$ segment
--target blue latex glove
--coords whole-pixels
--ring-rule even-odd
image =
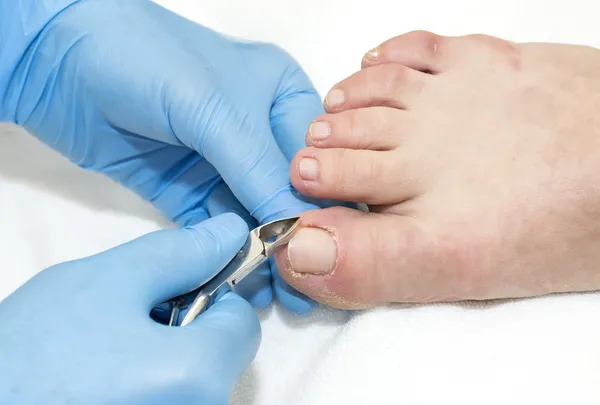
[[[18,124],[81,167],[106,174],[152,203],[170,219],[181,225],[196,223],[219,213],[233,211],[244,217],[250,226],[317,208],[296,196],[289,183],[289,161],[304,144],[305,133],[312,119],[323,112],[320,99],[306,75],[291,57],[272,45],[233,41],[173,13],[148,0],[0,0],[0,119]],[[266,306],[272,299],[270,270],[265,266],[245,280],[240,293],[258,307]],[[274,277],[275,293],[284,306],[297,313],[308,313],[315,303],[289,287],[278,277]]]
[[[209,279],[237,253],[247,237],[247,224],[234,214],[224,214],[192,227],[155,232],[91,257],[58,265],[41,272],[0,304],[0,403],[14,405],[46,404],[129,405],[226,405],[241,374],[253,360],[260,342],[260,324],[251,306],[234,293],[228,293],[187,327],[169,327],[156,323],[148,315],[154,304],[190,290]]]

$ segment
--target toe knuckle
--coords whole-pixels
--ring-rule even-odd
[[[432,32],[423,30],[415,31],[411,33],[414,38],[414,41],[420,45],[420,48],[424,50],[426,54],[430,57],[436,57],[440,51],[440,46],[442,42],[443,37],[439,35]]]
[[[362,101],[372,93],[373,86],[377,83],[377,76],[372,73],[377,70],[377,67],[371,67],[355,73],[343,82],[345,92],[350,96],[348,97],[358,99],[355,101]]]
[[[384,113],[384,110],[390,109],[386,107],[368,107],[352,111],[352,130],[348,133],[352,140],[352,148],[370,150],[379,148],[381,134],[389,132],[384,128],[390,123],[389,116]]]
[[[323,157],[321,161],[323,169],[323,174],[322,183],[327,188],[331,188],[335,193],[343,192],[346,179],[346,172],[344,169],[346,163],[344,157],[344,150],[332,150]]]
[[[376,77],[383,78],[383,80],[378,79],[381,80],[382,90],[386,98],[392,98],[403,86],[406,81],[406,70],[407,68],[401,65],[391,64],[389,65],[383,65],[381,70],[383,71],[381,75],[376,75]]]
[[[348,111],[344,118],[345,123],[344,128],[344,135],[348,137],[351,141],[354,146],[357,140],[358,128],[360,120],[359,121],[358,112],[360,110],[352,110]]]
[[[361,165],[353,165],[353,176],[357,179],[361,180],[356,184],[364,193],[363,197],[368,197],[368,195],[382,179],[383,172],[383,168],[378,160],[368,158],[363,161]]]

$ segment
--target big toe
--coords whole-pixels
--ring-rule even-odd
[[[423,272],[429,265],[431,258],[428,253],[432,245],[430,236],[411,218],[369,213],[335,207],[327,209],[305,213],[302,220],[303,226],[290,242],[286,250],[278,253],[277,260],[282,277],[295,288],[319,302],[333,307],[347,309],[358,309],[390,302],[407,302],[435,300],[435,287],[440,274]]]

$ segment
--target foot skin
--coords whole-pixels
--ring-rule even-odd
[[[341,308],[360,308],[390,302],[426,302],[535,296],[549,293],[600,289],[600,51],[588,47],[553,44],[516,44],[486,36],[443,37],[426,32],[412,32],[387,41],[364,57],[361,70],[334,86],[325,100],[327,114],[316,119],[307,135],[307,147],[298,153],[292,163],[292,183],[297,190],[311,197],[367,203],[370,214],[336,207],[303,215],[304,227],[277,258],[283,278],[300,291],[325,304]]]

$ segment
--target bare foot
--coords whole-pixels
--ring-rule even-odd
[[[368,203],[372,214],[336,208],[307,213],[303,218],[305,227],[278,258],[283,278],[296,288],[323,303],[342,308],[354,308],[389,302],[419,302],[518,297],[600,289],[600,51],[587,47],[553,44],[514,44],[487,36],[444,37],[425,32],[413,32],[387,41],[365,57],[360,71],[333,87],[326,99],[327,114],[316,119],[307,135],[307,146],[292,161],[292,183],[300,192],[313,197]]]

